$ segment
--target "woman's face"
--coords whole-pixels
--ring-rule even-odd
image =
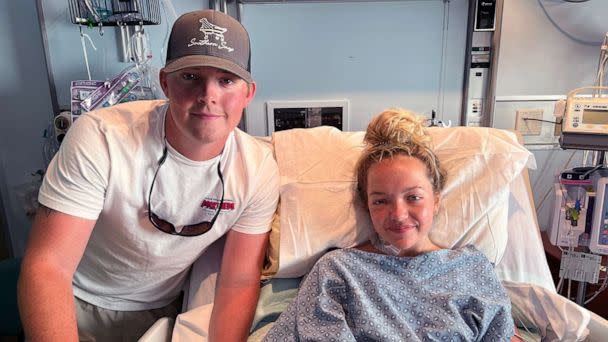
[[[433,193],[432,184],[428,177],[425,165],[416,158],[404,155],[399,155],[390,159],[385,159],[371,166],[368,171],[367,180],[367,186],[368,206],[374,228],[383,240],[401,250],[400,255],[416,255],[433,249],[434,245],[427,236],[432,225],[433,216],[439,205],[439,196]]]

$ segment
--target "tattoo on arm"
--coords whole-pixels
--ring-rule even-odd
[[[41,211],[47,218],[51,216],[53,214],[57,212],[56,210],[52,209],[40,204],[40,207],[39,207]]]

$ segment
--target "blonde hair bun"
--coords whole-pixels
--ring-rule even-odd
[[[394,108],[386,110],[374,117],[368,125],[364,140],[369,147],[376,146],[397,147],[417,145],[421,147],[431,148],[431,138],[424,124],[425,119],[416,115],[415,113],[399,108]]]
[[[437,157],[433,152],[431,136],[424,124],[425,119],[416,115],[412,112],[401,109],[388,109],[373,118],[367,128],[364,140],[366,145],[359,159],[356,169],[359,194],[364,203],[367,203],[367,176],[369,168],[374,164],[386,158],[393,158],[398,155],[407,155],[418,159],[425,164],[427,172],[435,193],[440,193],[445,185],[447,173],[441,166]]]

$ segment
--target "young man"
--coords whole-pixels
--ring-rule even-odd
[[[239,22],[220,12],[205,10],[185,14],[175,22],[169,40],[166,66],[160,72],[160,83],[168,100],[130,102],[85,114],[74,123],[49,167],[39,194],[40,208],[35,219],[23,263],[19,285],[19,304],[27,338],[31,341],[50,341],[95,340],[138,339],[158,317],[176,316],[181,306],[179,295],[191,265],[210,244],[227,234],[210,325],[210,340],[227,341],[246,339],[259,293],[259,279],[271,221],[278,199],[278,170],[271,151],[237,128],[243,110],[254,96],[256,88],[250,73],[249,35]]]

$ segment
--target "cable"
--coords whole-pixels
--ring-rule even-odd
[[[535,121],[551,123],[556,124],[560,124],[563,122],[559,121],[561,122],[547,120],[534,118],[524,118],[521,120],[528,121]]]
[[[599,289],[588,299],[584,301],[584,304],[587,304],[593,300],[602,292],[608,287],[608,276],[606,277],[605,277],[603,282]]]
[[[592,168],[583,174],[583,178],[589,177],[588,176],[588,175],[602,167],[602,165],[596,165],[596,166]]]

